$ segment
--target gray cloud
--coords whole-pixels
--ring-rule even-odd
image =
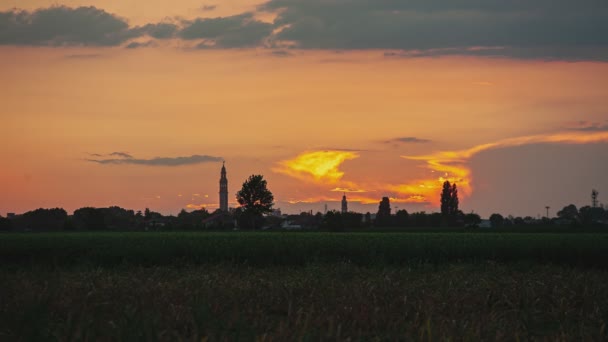
[[[13,10],[6,12],[0,12],[0,44],[21,45],[43,45],[52,46],[75,45],[86,45],[107,46],[118,45],[138,34],[130,29],[126,21],[114,15],[93,7],[86,7],[70,8],[63,6],[55,6],[49,8],[39,9],[32,12],[17,10]]]
[[[178,26],[174,24],[170,23],[158,23],[154,24],[149,24],[133,29],[138,35],[145,34],[149,35],[151,37],[158,39],[166,39],[174,37],[178,30]]]
[[[145,47],[155,46],[156,45],[154,41],[149,41],[145,42],[132,42],[126,45],[125,48],[130,49],[135,49]]]
[[[100,164],[111,164],[116,165],[127,164],[151,166],[178,166],[189,165],[212,162],[219,162],[223,160],[221,157],[217,157],[204,155],[191,155],[193,156],[179,157],[157,157],[150,159],[141,159],[123,157],[124,158],[98,159],[86,159],[86,161],[93,162]]]
[[[209,18],[203,19],[199,18],[193,21],[186,23],[179,35],[184,39],[192,40],[195,39],[202,39],[207,41],[199,45],[200,48],[219,47],[233,48],[234,47],[252,47],[261,45],[264,39],[270,35],[273,29],[273,25],[259,21],[254,19],[252,13],[244,13],[242,14],[227,17]]]
[[[132,158],[134,157],[126,152],[113,152],[107,155],[109,156],[113,156],[125,158]]]
[[[431,141],[432,140],[418,138],[416,137],[399,137],[401,138],[397,138],[385,141],[385,143],[430,143]]]
[[[273,38],[279,41],[295,42],[299,48],[337,49],[377,49],[418,51],[417,55],[448,55],[457,54],[527,58],[607,60],[608,56],[608,30],[608,7],[603,0],[539,0],[533,1],[467,0],[434,1],[428,0],[271,0],[259,8],[265,11],[280,11],[274,24],[286,27]]]
[[[580,131],[595,132],[604,131],[608,131],[608,120],[601,122],[592,122],[583,120],[577,122],[569,123],[565,128],[569,130]]]
[[[386,51],[385,58],[404,58],[455,55],[577,61],[582,60],[608,61],[608,9],[605,0],[511,0],[305,0],[267,0],[257,11],[278,13],[273,24],[256,20],[254,14],[249,12],[226,17],[202,18],[174,23],[163,22],[131,27],[124,19],[94,7],[73,8],[58,6],[31,11],[11,10],[0,13],[0,44],[61,46],[68,45],[86,45],[109,46],[121,45],[135,38],[147,36],[157,39],[179,38],[194,41],[193,45],[202,48],[281,47],[287,46],[308,49],[323,49],[336,51],[355,49],[378,49]],[[149,44],[131,41],[126,47],[137,48]],[[285,56],[289,53],[279,49],[270,53],[276,56]],[[215,5],[204,5],[201,10],[212,11]]]

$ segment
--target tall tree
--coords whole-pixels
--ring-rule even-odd
[[[267,188],[267,182],[264,180],[262,175],[252,175],[242,184],[242,189],[237,192],[236,197],[238,202],[243,209],[243,214],[251,225],[251,228],[256,229],[257,222],[259,222],[263,214],[271,212],[274,199],[273,194]]]
[[[450,216],[450,210],[451,198],[452,188],[450,182],[446,180],[443,184],[443,185],[440,202],[441,204],[441,213],[446,216]]]
[[[390,225],[391,217],[391,210],[389,197],[383,197],[380,203],[379,204],[379,208],[376,217],[376,226],[385,227]]]
[[[452,215],[452,216],[457,214],[459,209],[459,205],[458,192],[456,183],[455,182],[452,186],[450,196],[450,215]]]

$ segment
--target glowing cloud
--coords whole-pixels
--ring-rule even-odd
[[[339,167],[344,161],[359,158],[359,153],[351,151],[327,150],[321,151],[305,152],[292,159],[279,162],[279,167],[274,168],[273,171],[285,174],[297,178],[305,180],[313,180],[319,182],[330,183],[334,183],[340,180],[343,176],[344,172],[340,171]]]
[[[409,184],[401,184],[391,188],[398,193],[424,197],[432,195],[437,197],[438,191],[445,180],[458,184],[460,194],[465,197],[471,194],[472,190],[471,182],[472,180],[471,170],[467,164],[472,157],[481,152],[494,149],[544,143],[559,144],[583,144],[604,142],[608,142],[608,132],[589,133],[585,132],[569,132],[553,134],[519,137],[506,139],[491,143],[478,145],[465,150],[449,151],[442,151],[428,155],[418,156],[402,156],[402,158],[413,160],[418,160],[426,162],[426,167],[434,172],[439,172],[441,176],[435,179],[418,180]]]

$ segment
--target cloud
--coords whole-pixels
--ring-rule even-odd
[[[608,131],[608,120],[601,122],[592,122],[583,120],[583,121],[572,122],[567,124],[565,128],[569,130],[577,131],[590,132],[599,132]]]
[[[155,46],[156,45],[154,41],[149,41],[145,42],[132,42],[126,45],[125,48],[128,49],[135,49],[145,47]]]
[[[401,138],[396,138],[385,141],[387,143],[429,143],[432,141],[431,140],[414,137],[399,137]]]
[[[129,154],[125,152],[113,152],[107,155],[112,156],[120,157],[124,158],[131,159],[134,157]]]
[[[137,32],[132,31],[125,20],[95,7],[85,7],[71,8],[63,6],[53,6],[53,7],[38,9],[32,12],[14,9],[6,12],[0,12],[0,44],[7,45],[36,45],[57,46],[74,45],[113,46],[118,45],[137,35]]]
[[[334,192],[353,193],[366,193],[370,191],[368,191],[363,189],[349,188],[337,187],[329,191]]]
[[[195,155],[183,157],[158,157],[150,159],[137,159],[127,154],[123,154],[119,152],[116,152],[110,155],[113,155],[121,158],[99,159],[86,159],[87,161],[102,164],[107,164],[118,165],[127,164],[151,166],[176,166],[191,165],[212,162],[219,162],[223,160],[221,157],[217,157],[204,155]]]
[[[149,24],[133,29],[140,35],[145,34],[151,37],[158,39],[165,39],[172,38],[178,31],[178,26],[174,24],[170,23],[157,23],[155,24]]]
[[[472,193],[472,173],[468,163],[471,158],[480,153],[489,150],[535,144],[579,144],[602,143],[608,142],[608,131],[591,133],[587,132],[569,132],[552,134],[528,136],[505,139],[494,142],[478,145],[464,150],[442,151],[426,155],[416,156],[402,156],[402,158],[424,162],[429,170],[438,174],[437,178],[432,178],[414,181],[407,184],[403,184],[392,187],[393,190],[401,194],[427,196],[431,194],[436,195],[443,182],[447,180],[453,183],[457,183],[461,194],[465,197]]]
[[[324,150],[322,151],[312,151],[302,153],[292,159],[279,162],[277,167],[273,168],[273,171],[285,174],[299,179],[319,181],[334,183],[340,180],[345,173],[338,169],[342,163],[348,160],[359,158],[358,152],[335,150]]]
[[[539,0],[535,1],[471,0],[432,1],[424,0],[397,1],[393,0],[306,0],[271,0],[258,8],[263,11],[278,13],[275,23],[278,27],[285,27],[272,38],[276,41],[292,42],[297,47],[308,49],[373,49],[404,50],[399,56],[436,56],[460,54],[471,55],[574,60],[583,59],[608,60],[608,36],[602,33],[608,31],[608,8],[603,0]]]
[[[179,34],[182,38],[188,40],[201,39],[204,41],[197,47],[201,48],[220,47],[228,48],[245,47],[253,47],[262,45],[263,41],[272,33],[273,25],[271,24],[259,21],[254,18],[252,13],[244,13],[242,14],[227,17],[207,18],[199,18],[191,22],[187,22]]]

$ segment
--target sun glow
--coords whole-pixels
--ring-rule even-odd
[[[329,151],[323,151],[305,152],[292,159],[279,162],[279,167],[272,169],[276,172],[282,173],[299,179],[319,181],[330,183],[335,183],[341,179],[344,175],[343,171],[339,170],[339,167],[344,161],[359,158],[358,152],[331,150]]]

